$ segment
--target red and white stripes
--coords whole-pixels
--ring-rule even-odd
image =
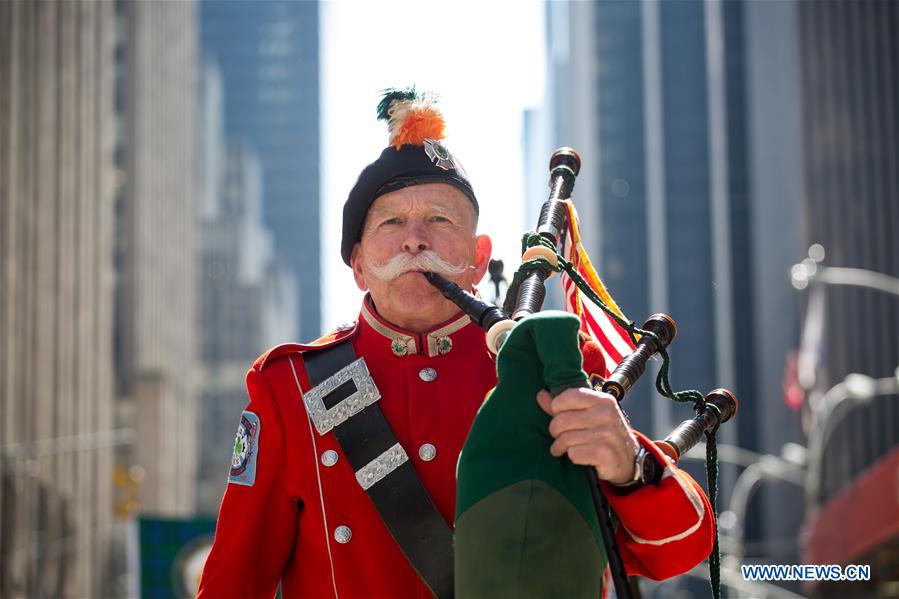
[[[562,285],[565,295],[565,310],[578,315],[581,321],[581,329],[595,341],[604,358],[606,372],[597,373],[606,378],[623,358],[634,350],[634,345],[627,331],[610,316],[596,305],[579,290],[573,280],[563,271],[561,277]],[[569,203],[569,225],[563,248],[563,256],[574,265],[581,276],[599,296],[611,300],[602,282],[592,267],[580,241],[577,214],[572,204]],[[612,300],[611,304],[616,313],[623,317]]]

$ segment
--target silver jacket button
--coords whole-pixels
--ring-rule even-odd
[[[418,374],[421,380],[425,382],[430,382],[434,381],[437,377],[437,373],[435,369],[430,367],[428,367],[420,370]]]
[[[334,450],[326,450],[321,456],[321,461],[324,466],[329,467],[335,465],[338,461],[339,457],[338,453]]]
[[[352,536],[352,532],[349,527],[344,525],[340,525],[335,529],[334,533],[334,537],[335,541],[341,544],[346,544],[351,540]]]
[[[436,456],[436,448],[433,444],[427,443],[422,445],[419,449],[419,457],[424,461],[429,461],[433,460]]]

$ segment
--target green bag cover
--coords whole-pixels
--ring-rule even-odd
[[[555,458],[550,454],[549,416],[537,405],[536,396],[540,389],[549,389],[554,395],[569,387],[588,387],[588,379],[581,367],[582,360],[578,343],[579,319],[573,314],[549,311],[525,318],[512,329],[497,357],[498,383],[478,412],[461,453],[457,471],[457,499],[455,533],[455,593],[460,599],[518,597],[551,598],[599,597],[606,557],[585,467],[573,464],[567,457]]]

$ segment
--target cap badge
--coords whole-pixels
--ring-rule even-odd
[[[461,165],[443,144],[437,140],[431,139],[423,139],[424,151],[434,165],[444,170],[455,170],[466,176],[464,170]]]

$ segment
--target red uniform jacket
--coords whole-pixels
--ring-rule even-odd
[[[319,436],[306,413],[301,394],[310,388],[301,355],[351,336],[356,355],[363,357],[382,396],[378,404],[440,513],[451,524],[455,508],[455,471],[457,459],[471,423],[487,392],[496,384],[495,363],[485,347],[484,333],[465,316],[459,316],[427,333],[410,335],[379,319],[366,298],[357,326],[333,333],[312,345],[283,345],[269,351],[257,360],[246,377],[250,401],[243,418],[231,476],[222,502],[214,543],[201,579],[199,598],[272,597],[280,581],[284,599],[304,597],[432,597],[389,534],[331,432]],[[623,496],[606,489],[621,522],[618,534],[626,566],[631,573],[662,579],[685,571],[709,555],[712,541],[712,516],[706,497],[691,478],[670,466],[660,485]],[[433,454],[419,449],[428,443],[437,449]]]

